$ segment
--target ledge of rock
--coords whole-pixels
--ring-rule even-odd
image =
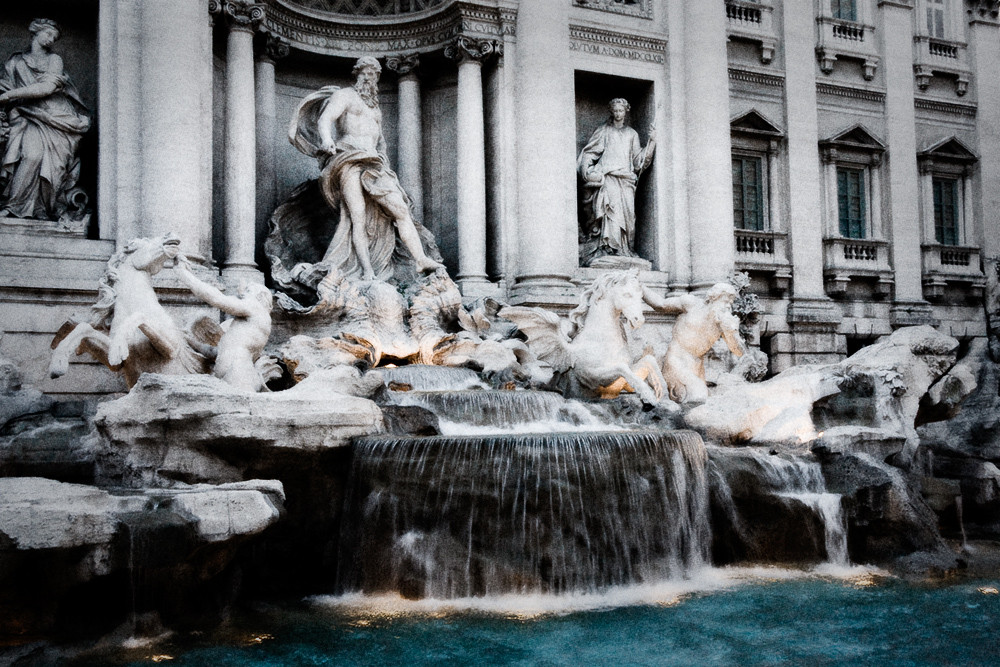
[[[209,375],[173,376],[145,374],[127,396],[101,405],[94,421],[100,435],[97,456],[99,481],[136,487],[168,486],[176,482],[193,483],[223,483],[241,481],[251,476],[247,469],[268,460],[282,457],[281,450],[295,450],[296,454],[345,447],[353,436],[383,432],[383,415],[374,402],[360,395],[369,395],[382,386],[381,378],[372,374],[362,377],[356,369],[344,367],[313,374],[291,389],[272,393],[245,393]]]

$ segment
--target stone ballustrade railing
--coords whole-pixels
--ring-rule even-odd
[[[888,294],[888,286],[892,284],[893,271],[889,261],[889,242],[871,239],[852,239],[836,237],[824,239],[824,273],[827,284],[827,291],[832,294],[845,292],[847,283],[854,277],[877,278],[880,292]]]
[[[940,75],[955,79],[956,94],[962,96],[967,92],[971,71],[967,54],[967,45],[961,42],[944,40],[917,34],[914,38],[914,70],[918,88],[922,91],[927,89],[933,76]]]
[[[789,288],[791,276],[791,266],[787,258],[787,234],[781,232],[744,230],[736,229],[734,234],[737,269],[744,271],[753,271],[771,273],[771,289],[781,292]]]
[[[865,80],[873,80],[879,60],[878,49],[874,26],[859,22],[833,18],[829,16],[819,16],[817,20],[817,53],[822,71],[827,74],[833,71],[834,62],[840,57],[847,57],[862,60]]]
[[[773,25],[773,6],[769,0],[759,2],[747,0],[725,0],[726,13],[728,25],[727,29],[729,36],[754,42],[760,45],[762,63],[767,64],[772,60],[777,42],[775,31]]]
[[[985,276],[981,268],[981,252],[978,247],[935,244],[922,245],[923,290],[926,299],[939,300],[945,296],[945,288],[948,282],[964,288],[966,298],[975,299],[981,297],[985,284]]]

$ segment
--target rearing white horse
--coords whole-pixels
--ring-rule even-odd
[[[528,339],[528,345],[538,358],[552,366],[565,394],[588,397],[611,397],[628,388],[633,389],[646,404],[656,404],[663,397],[666,384],[655,357],[647,355],[633,363],[628,347],[625,326],[635,330],[645,322],[643,292],[636,270],[602,274],[583,294],[581,304],[570,313],[567,320],[540,308],[508,307],[499,312],[500,316],[515,322]]]
[[[206,358],[193,347],[197,342],[193,342],[159,303],[152,285],[152,276],[162,270],[166,261],[178,255],[180,239],[168,233],[159,239],[135,238],[112,257],[100,284],[98,302],[91,307],[90,322],[67,321],[56,334],[51,346],[54,351],[50,364],[50,376],[55,378],[67,373],[70,356],[86,352],[113,371],[123,371],[128,387],[134,386],[142,372],[173,374],[207,373]]]

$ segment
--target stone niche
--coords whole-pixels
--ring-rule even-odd
[[[35,18],[53,19],[61,27],[61,36],[51,50],[62,58],[65,72],[76,88],[91,117],[91,129],[83,136],[78,152],[81,162],[80,178],[76,185],[85,191],[89,199],[87,207],[91,212],[89,224],[82,234],[91,238],[97,238],[98,150],[98,28],[99,0],[38,0],[30,3],[6,2],[0,12],[0,64],[4,63],[15,53],[28,51],[32,35],[27,28]],[[56,223],[39,223],[44,228]]]
[[[643,146],[647,144],[649,128],[655,117],[653,81],[582,71],[575,71],[576,124],[576,158],[588,142],[595,130],[609,119],[608,103],[615,98],[625,98],[632,107],[625,122],[637,131]],[[654,261],[656,254],[655,160],[639,179],[636,192],[636,228],[635,251],[638,256],[649,261]],[[586,215],[583,203],[584,195],[583,180],[577,175],[577,220],[579,225],[585,221]],[[657,151],[669,149],[667,128],[657,128]]]

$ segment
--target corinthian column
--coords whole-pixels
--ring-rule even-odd
[[[477,295],[488,282],[486,271],[486,199],[485,144],[482,69],[482,60],[496,52],[497,46],[494,42],[469,38],[462,36],[446,48],[445,55],[458,61],[457,142],[458,146],[457,165],[459,261],[458,282],[465,296]]]
[[[399,107],[397,127],[398,145],[397,172],[401,185],[410,198],[416,219],[423,220],[422,153],[422,127],[420,82],[417,73],[419,65],[419,56],[415,54],[389,57],[386,62],[387,67],[398,74],[398,91]]]
[[[267,35],[265,42],[256,62],[256,170],[256,227],[255,240],[256,248],[261,248],[267,233],[269,218],[277,205],[276,196],[276,166],[275,161],[276,113],[275,62],[289,54],[289,44],[273,35]]]
[[[226,0],[222,5],[229,29],[227,44],[225,144],[225,232],[226,254],[223,273],[227,278],[235,278],[240,275],[260,280],[263,276],[257,271],[254,256],[255,237],[256,173],[255,153],[256,141],[253,37],[255,30],[264,16],[264,4],[243,0]]]

